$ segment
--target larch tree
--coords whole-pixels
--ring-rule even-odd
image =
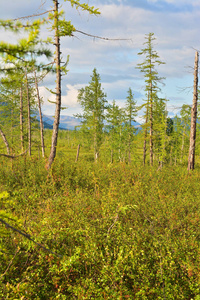
[[[156,97],[153,105],[153,109],[154,115],[153,113],[154,133],[154,156],[157,160],[160,166],[161,167],[162,167],[164,160],[165,162],[166,154],[167,133],[167,114],[168,114],[167,110],[166,99],[163,99]]]
[[[146,110],[146,119],[147,123],[149,120],[149,130],[150,152],[150,164],[152,167],[153,163],[153,115],[154,113],[153,108],[155,100],[156,99],[158,98],[157,94],[160,90],[158,84],[162,81],[163,77],[159,77],[156,67],[162,64],[164,64],[159,58],[159,57],[158,53],[154,50],[153,43],[155,39],[154,34],[155,33],[150,33],[144,37],[146,40],[144,44],[146,46],[137,54],[140,55],[144,55],[145,57],[144,61],[143,62],[138,64],[137,68],[143,73],[144,73],[145,83],[146,84],[145,89],[147,95]],[[144,151],[144,152],[146,156],[146,143]],[[144,161],[145,163],[145,158]]]
[[[76,30],[69,20],[67,21],[62,17],[63,13],[59,11],[59,4],[58,0],[52,0],[54,4],[53,13],[49,13],[49,19],[53,22],[52,26],[52,30],[54,30],[54,37],[55,53],[56,75],[56,92],[55,90],[56,99],[55,104],[56,104],[54,121],[52,137],[50,154],[49,156],[47,169],[51,168],[51,166],[54,160],[56,155],[56,151],[58,135],[59,125],[60,121],[61,101],[61,78],[62,74],[67,72],[66,68],[67,62],[62,65],[61,60],[61,49],[60,38],[64,36],[72,36],[74,30],[75,32]],[[70,3],[72,7],[74,6],[78,9],[80,9],[96,15],[99,14],[98,10],[84,3],[80,3],[80,0],[63,0]]]
[[[42,113],[41,104],[41,100],[38,84],[38,80],[35,68],[34,69],[34,74],[35,84],[36,94],[38,102],[38,106],[40,122],[40,134],[41,144],[42,156],[45,157],[45,153],[44,136],[44,129]]]
[[[181,121],[181,123],[179,131],[182,130],[181,132],[182,136],[181,146],[180,157],[180,161],[182,164],[184,153],[185,155],[185,151],[187,151],[189,146],[190,125],[191,121],[191,106],[187,104],[183,104],[180,111]]]
[[[107,101],[106,98],[106,94],[102,91],[100,80],[100,76],[97,72],[96,68],[95,68],[91,77],[91,81],[90,81],[88,86],[79,90],[78,98],[78,102],[79,102],[83,110],[83,115],[76,115],[82,119],[82,123],[88,130],[93,140],[94,154],[94,160],[97,161],[99,156],[99,152],[102,141],[104,123],[105,115],[104,111],[105,111]]]
[[[23,123],[24,117],[24,89],[26,89],[26,98],[28,102],[27,106],[28,116],[28,124],[29,154],[31,154],[31,106],[34,101],[32,96],[31,98],[32,90],[29,81],[28,74],[31,67],[36,66],[36,68],[42,67],[36,63],[36,58],[43,56],[43,55],[48,58],[51,57],[51,51],[48,49],[43,47],[43,43],[39,40],[40,28],[42,22],[39,20],[37,20],[23,24],[19,21],[0,20],[0,27],[2,27],[6,30],[10,30],[15,33],[23,31],[26,33],[25,37],[19,40],[16,44],[12,44],[4,42],[0,42],[1,69],[4,74],[4,79],[6,76],[6,80],[2,79],[1,80],[2,83],[7,84],[8,90],[10,94],[9,100],[8,102],[8,97],[1,98],[1,101],[5,101],[4,109],[9,106],[7,105],[13,102],[15,104],[11,110],[12,118],[11,124],[17,121],[14,116],[14,112],[17,106],[20,117],[20,134],[21,146],[22,152],[24,147],[24,137],[23,133],[24,129],[24,121]],[[16,125],[13,125],[11,131],[16,128]],[[12,95],[16,99],[12,100]],[[15,105],[17,101],[18,105]],[[14,82],[16,84],[12,84]]]
[[[107,107],[106,121],[107,125],[106,125],[110,139],[109,144],[110,144],[111,156],[111,163],[113,163],[113,159],[115,151],[116,152],[118,152],[118,156],[119,160],[121,160],[122,140],[122,127],[124,119],[124,113],[119,107],[116,103],[114,99],[112,103],[112,104]]]
[[[133,138],[136,131],[136,130],[133,124],[135,122],[135,118],[137,115],[136,101],[134,99],[134,95],[131,88],[129,88],[128,93],[128,95],[126,99],[125,110],[125,124],[127,129],[128,135],[128,160],[130,164],[131,162],[131,151]]]
[[[191,112],[191,120],[190,139],[189,155],[188,160],[188,171],[191,170],[193,170],[195,165],[195,151],[196,133],[196,128],[197,114],[197,110],[198,92],[198,72],[199,54],[197,50],[195,56],[194,75],[194,81],[193,98],[193,102]]]

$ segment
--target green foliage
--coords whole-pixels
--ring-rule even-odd
[[[154,50],[153,43],[155,39],[154,34],[155,33],[150,33],[145,36],[146,41],[144,42],[145,47],[137,54],[140,55],[145,55],[145,58],[143,62],[138,64],[137,68],[141,71],[144,75],[146,86],[146,91],[151,93],[155,93],[159,90],[158,83],[162,81],[164,79],[158,75],[158,72],[155,67],[165,63],[159,59],[159,57],[158,52]]]
[[[72,36],[74,31],[76,31],[75,27],[71,24],[71,21],[59,20],[58,24],[59,28],[59,36]]]
[[[128,141],[128,149],[129,162],[131,162],[131,150],[134,137],[134,135],[136,132],[136,130],[132,124],[134,121],[135,123],[135,117],[137,116],[137,112],[136,103],[134,100],[134,96],[132,91],[131,88],[129,88],[128,93],[128,95],[126,99],[125,112],[125,123],[127,134],[128,136],[126,140]]]
[[[17,228],[29,234],[36,241],[62,257],[46,252],[18,233],[1,225],[5,236],[1,235],[0,276],[0,298],[19,299],[127,299],[198,299],[200,293],[199,284],[200,219],[199,214],[200,200],[199,179],[199,169],[189,174],[183,168],[165,167],[161,171],[148,167],[144,168],[130,164],[118,163],[108,164],[100,163],[94,164],[83,158],[75,164],[69,157],[62,157],[58,148],[58,156],[48,173],[44,167],[45,160],[33,158],[23,158],[13,161],[12,170],[1,158],[0,179],[0,194],[1,216]],[[71,138],[67,147],[66,134],[60,132],[60,138],[68,152],[75,140]],[[9,214],[9,218],[5,217],[4,213]],[[73,153],[75,158],[76,148]]]
[[[106,99],[106,95],[103,91],[101,87],[100,79],[100,75],[98,74],[96,69],[94,69],[91,78],[89,85],[84,88],[80,89],[78,96],[78,100],[83,110],[83,115],[78,115],[82,120],[82,124],[84,124],[84,128],[90,133],[93,140],[94,150],[95,159],[97,159],[99,155],[99,151],[102,141],[102,137],[104,124],[103,122],[105,118],[104,109],[105,111],[107,101]]]
[[[110,149],[111,153],[111,163],[113,162],[113,158],[118,161],[121,159],[123,147],[123,129],[124,113],[115,102],[114,99],[112,105],[109,105],[107,108],[106,120],[108,124],[106,127],[108,129],[109,137],[109,144],[108,148]]]
[[[79,102],[83,109],[81,130],[70,132],[60,132],[56,158],[50,170],[46,170],[46,159],[39,156],[36,149],[32,157],[22,156],[15,159],[0,157],[0,299],[142,299],[199,299],[200,291],[200,275],[199,271],[200,257],[200,211],[199,162],[197,158],[197,170],[188,174],[183,167],[174,168],[173,163],[184,163],[188,139],[189,107],[183,106],[181,112],[181,118],[176,117],[172,123],[167,118],[165,100],[158,98],[160,78],[155,67],[162,63],[153,47],[154,36],[151,32],[146,38],[145,47],[138,55],[145,55],[145,61],[137,66],[144,75],[147,95],[145,129],[154,130],[154,157],[171,164],[158,171],[154,168],[141,167],[141,154],[142,150],[141,137],[143,133],[134,134],[135,130],[131,124],[136,114],[136,105],[131,88],[128,93],[125,111],[120,110],[114,101],[111,106],[106,107],[106,97],[101,87],[100,77],[95,68],[88,86],[79,91]],[[0,27],[11,30],[15,33],[24,30],[28,34],[15,45],[1,42],[0,46],[4,75],[1,80],[1,126],[6,134],[12,153],[19,152],[19,136],[23,133],[24,145],[27,145],[27,128],[19,128],[19,119],[20,97],[25,98],[25,89],[24,68],[32,73],[34,65],[40,71],[43,64],[36,66],[37,56],[51,57],[51,52],[44,47],[39,37],[41,24],[47,22],[38,20],[25,24],[9,21],[0,21]],[[64,12],[55,11],[49,14],[49,21],[53,23],[51,29],[57,29],[57,37],[72,36],[76,29],[71,23],[62,18]],[[94,7],[76,0],[68,0],[71,5],[94,14],[100,14]],[[31,89],[32,79],[30,75],[28,84],[32,109],[34,107],[33,89]],[[100,161],[93,165],[92,143],[96,155],[101,151]],[[77,143],[82,145],[79,160],[75,163]],[[64,65],[55,67],[60,71],[67,73],[68,58]],[[103,131],[106,108],[109,131]],[[107,149],[114,152],[116,159],[107,159]],[[49,143],[51,131],[45,131],[45,137]],[[37,147],[38,135],[34,130],[34,141]],[[28,117],[23,107],[23,118]],[[126,164],[127,152],[130,164]],[[1,150],[5,148],[1,140]],[[46,146],[47,153],[51,150]],[[48,38],[47,43],[53,42]]]
[[[88,4],[84,3],[80,3],[80,0],[64,0],[66,3],[66,1],[70,2],[70,3],[72,7],[75,6],[77,10],[78,9],[81,8],[82,10],[87,11],[91,14],[95,14],[96,15],[100,14],[100,13],[97,8],[96,10],[94,6],[89,6]]]
[[[146,109],[145,116],[145,130],[144,139],[146,144],[147,135],[148,127],[149,129],[150,151],[150,164],[153,165],[153,161],[155,152],[154,145],[155,139],[154,139],[156,123],[160,125],[160,120],[162,120],[162,124],[161,128],[157,129],[160,133],[157,133],[157,143],[156,148],[162,148],[166,146],[161,145],[161,141],[160,136],[162,136],[162,140],[165,144],[165,140],[162,135],[165,134],[166,120],[165,101],[164,101],[158,97],[158,94],[161,90],[159,85],[164,78],[160,77],[155,67],[164,64],[159,58],[158,53],[154,49],[153,41],[155,40],[154,33],[150,33],[144,37],[146,40],[144,44],[146,46],[137,55],[144,55],[145,57],[143,62],[138,64],[137,67],[144,74],[146,95],[147,99],[145,105]],[[144,160],[145,164],[146,149],[145,145],[143,154]],[[166,154],[162,153],[161,161]]]

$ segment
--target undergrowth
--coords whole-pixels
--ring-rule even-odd
[[[0,218],[27,235],[45,248],[42,248],[26,237],[1,223],[0,228],[0,299],[134,299],[138,300],[173,299],[200,299],[200,184],[199,186],[200,174],[198,169],[189,174],[181,167],[166,167],[158,171],[153,168],[122,164],[110,164],[82,162],[72,163],[62,159],[56,160],[50,172],[45,169],[45,161],[33,158],[22,158],[13,162],[12,167],[2,163],[0,171]]]

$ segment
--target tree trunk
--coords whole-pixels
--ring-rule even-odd
[[[128,161],[130,165],[131,163],[131,129],[132,129],[130,125],[129,131],[128,146]]]
[[[120,130],[119,134],[120,138],[119,143],[119,159],[121,163],[122,160],[122,129],[120,124]]]
[[[60,120],[61,100],[61,75],[60,64],[61,66],[60,57],[61,54],[60,49],[60,41],[58,23],[58,0],[53,0],[54,2],[54,16],[55,20],[54,21],[55,33],[55,37],[56,57],[56,103],[55,116],[53,128],[52,138],[51,149],[48,161],[48,167],[46,168],[50,169],[56,155],[56,151],[58,135],[59,125]]]
[[[183,156],[184,149],[185,139],[186,130],[186,126],[185,124],[183,131],[182,141],[181,150],[181,157],[180,161],[182,164]]]
[[[196,129],[197,111],[198,91],[198,66],[199,54],[197,50],[195,56],[194,75],[194,82],[193,99],[193,103],[191,111],[191,121],[190,140],[189,154],[188,161],[188,171],[194,169],[195,161],[195,149],[196,133]]]
[[[77,149],[77,153],[75,162],[78,162],[79,154],[80,148],[80,144],[79,144]]]
[[[147,104],[146,115],[145,124],[146,126],[144,135],[144,139],[143,152],[143,164],[145,167],[146,160],[146,156],[147,146],[146,148],[147,141],[146,143],[147,139],[147,125],[148,121],[149,107],[149,91],[148,93],[148,99]]]
[[[22,153],[24,150],[24,143],[23,128],[23,95],[22,86],[21,84],[20,91],[20,132],[21,148]]]
[[[37,94],[38,104],[39,111],[40,121],[40,128],[41,142],[42,156],[45,157],[45,153],[44,138],[44,129],[42,117],[41,104],[38,85],[37,79],[36,72],[34,69],[35,85]]]
[[[25,73],[26,83],[27,97],[27,101],[28,117],[28,151],[30,157],[31,155],[31,120],[30,105],[29,89],[28,83],[27,70],[25,67]]]
[[[10,150],[8,142],[5,135],[1,129],[0,127],[0,133],[4,142],[6,146],[8,156],[9,154],[10,156]]]
[[[129,165],[131,162],[131,143],[132,129],[132,124],[131,123],[132,117],[130,113],[129,126],[129,130],[128,145],[128,159]]]
[[[144,142],[143,149],[143,164],[145,167],[146,159],[146,145],[147,133],[147,129],[145,128]]]
[[[153,95],[152,90],[152,83],[150,83],[150,165],[153,166],[153,100],[152,93]]]
[[[97,141],[96,130],[95,128],[94,139],[94,161],[97,162],[98,158],[98,154]]]
[[[111,165],[113,162],[113,149],[111,149]]]

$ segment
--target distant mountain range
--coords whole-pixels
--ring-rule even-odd
[[[65,130],[74,130],[76,126],[82,125],[81,124],[81,120],[77,118],[65,115],[61,115],[60,117],[60,121],[59,128]],[[53,129],[54,118],[53,116],[43,115],[43,121],[45,130],[46,129]],[[137,122],[132,122],[132,124],[134,127],[139,129],[141,126],[141,124]],[[39,114],[36,114],[36,118],[39,122]]]
[[[74,130],[77,125],[78,127],[81,123],[82,122],[78,119],[74,117],[68,116],[61,116],[60,119],[59,129],[68,130]],[[53,116],[43,115],[43,120],[44,128],[47,129],[53,129],[54,118]],[[36,118],[39,122],[39,115],[36,115]]]

